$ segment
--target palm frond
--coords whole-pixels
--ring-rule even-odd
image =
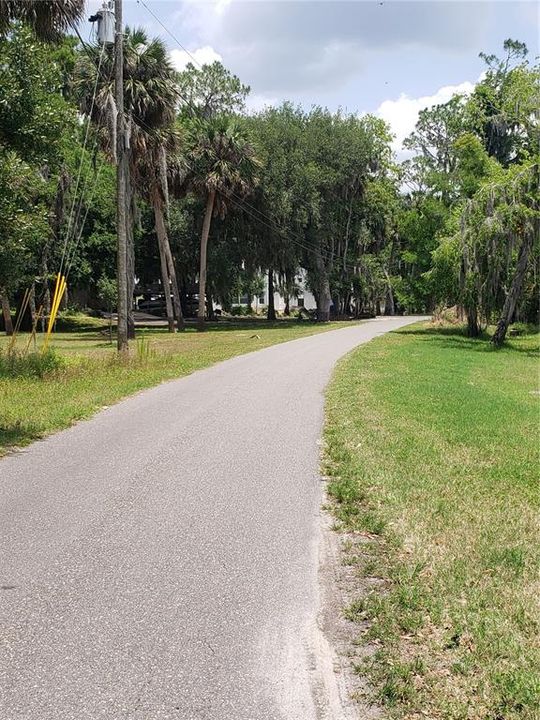
[[[39,1],[23,0],[0,0],[0,33],[6,32],[13,23],[18,21],[26,23],[31,26],[40,40],[47,41],[56,41],[68,30],[76,25],[83,15],[85,6],[85,0],[43,0]]]

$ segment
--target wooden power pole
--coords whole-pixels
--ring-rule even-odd
[[[122,0],[115,0],[115,90],[117,113],[117,283],[118,287],[117,322],[117,348],[119,352],[128,352],[128,337],[127,318],[128,304],[127,281],[127,217],[126,210],[128,155],[124,109],[123,49],[123,35]]]

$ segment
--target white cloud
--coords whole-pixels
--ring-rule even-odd
[[[211,46],[207,45],[190,51],[189,55],[186,51],[178,49],[174,49],[170,51],[170,56],[174,66],[177,70],[181,71],[186,67],[188,63],[204,65],[205,64],[210,64],[216,61],[222,62],[223,59],[221,55],[214,50]]]
[[[272,106],[276,106],[280,104],[279,98],[262,94],[250,94],[246,99],[246,107],[249,113],[256,113]]]
[[[474,83],[466,81],[460,84],[441,87],[435,94],[416,98],[410,97],[402,93],[397,100],[386,100],[378,107],[376,114],[387,122],[395,136],[393,143],[393,148],[398,154],[398,159],[404,159],[407,153],[402,148],[403,140],[414,130],[420,110],[448,102],[454,94],[470,94],[474,88]]]

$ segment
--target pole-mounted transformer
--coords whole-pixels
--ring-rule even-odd
[[[113,45],[115,41],[115,14],[113,8],[113,4],[112,0],[104,0],[103,7],[92,16],[89,19],[90,22],[97,22],[97,39],[99,44],[106,45]]]

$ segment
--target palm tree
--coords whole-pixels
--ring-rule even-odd
[[[145,195],[153,207],[160,255],[162,280],[165,297],[169,330],[174,333],[175,323],[180,331],[184,326],[175,267],[166,228],[167,193],[167,161],[166,148],[177,150],[179,137],[172,128],[179,99],[176,73],[169,59],[165,44],[158,38],[150,39],[142,28],[126,29],[124,51],[124,102],[130,147],[129,160],[130,186],[128,248],[128,296],[132,296],[134,275],[133,244],[133,209],[136,205],[135,191]],[[102,145],[110,157],[115,161],[116,149],[115,123],[116,107],[114,99],[113,54],[94,47],[88,56],[81,58],[78,70],[81,109],[98,125],[107,123],[107,130],[101,130]],[[95,103],[91,101],[98,66],[100,70]],[[172,285],[174,305],[170,299],[170,286]]]
[[[179,151],[180,139],[178,131],[168,128],[145,136],[146,153],[140,155],[135,169],[137,186],[147,199],[154,211],[155,227],[158,244],[162,277],[164,288],[169,331],[175,332],[174,317],[176,317],[176,329],[183,330],[184,324],[179,289],[173,257],[170,246],[168,231],[169,191],[169,176],[173,176],[174,182],[184,184],[185,168]]]
[[[217,214],[223,219],[236,199],[241,199],[252,192],[258,181],[256,175],[259,165],[251,142],[236,120],[226,117],[219,117],[208,120],[194,120],[191,130],[192,142],[190,187],[205,200],[206,207],[201,234],[199,284],[198,319],[198,330],[202,332],[205,328],[207,261],[207,246],[212,217]]]
[[[31,26],[40,40],[49,41],[56,41],[70,28],[75,26],[84,14],[85,0],[46,0],[42,1],[22,0],[0,0],[0,34],[7,32],[12,24],[18,21],[23,22]]]

